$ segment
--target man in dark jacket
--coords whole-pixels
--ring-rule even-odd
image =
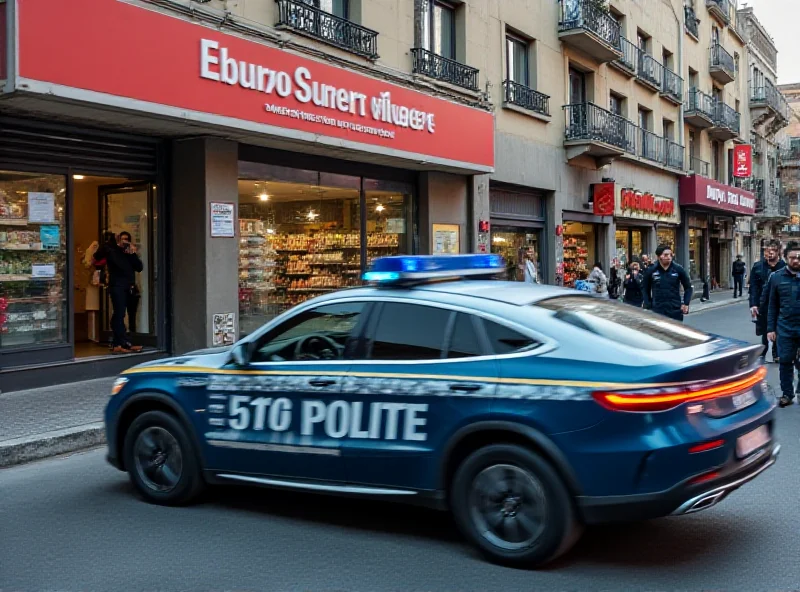
[[[786,246],[785,254],[787,265],[770,276],[766,289],[768,293],[766,300],[768,309],[767,314],[767,334],[770,341],[777,343],[780,360],[780,383],[782,394],[778,405],[785,407],[794,404],[793,380],[794,364],[800,345],[800,295],[800,243],[792,242]]]
[[[746,266],[742,259],[742,255],[737,255],[736,261],[732,264],[732,274],[734,281],[734,298],[741,297],[743,292],[743,285],[746,272]]]
[[[785,267],[786,263],[780,256],[780,241],[771,238],[764,246],[764,258],[753,265],[750,275],[749,300],[751,315],[756,321],[756,335],[761,336],[763,348],[761,356],[764,361],[770,346],[767,337],[767,295],[764,289],[771,274]],[[779,354],[776,343],[773,341],[772,350],[773,362],[779,363]]]
[[[693,288],[688,274],[683,267],[674,262],[671,246],[662,244],[655,250],[659,261],[644,272],[642,284],[642,292],[645,308],[678,321],[683,321],[684,315],[688,313],[693,292]],[[680,290],[682,285],[684,292],[682,298]]]
[[[624,303],[640,308],[643,306],[642,285],[642,275],[640,272],[640,266],[638,262],[633,262],[630,266],[629,273],[625,276],[624,285]]]
[[[112,304],[113,312],[111,320],[111,326],[113,333],[113,353],[128,353],[142,350],[141,346],[134,346],[128,339],[126,333],[125,318],[131,308],[132,301],[138,302],[138,293],[136,285],[136,273],[143,272],[143,265],[136,252],[136,248],[131,242],[131,236],[126,231],[120,234],[121,244],[117,244],[116,238],[113,232],[105,232],[104,237],[104,243],[94,256],[96,265],[106,264],[108,272],[108,289]],[[132,332],[136,327],[130,326]]]

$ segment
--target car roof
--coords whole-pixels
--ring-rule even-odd
[[[510,305],[521,306],[529,305],[552,297],[569,295],[580,296],[586,294],[579,291],[550,286],[517,282],[485,280],[449,281],[421,284],[409,287],[359,287],[333,293],[320,297],[316,301],[332,300],[343,297],[368,297],[372,298],[383,296],[395,298],[402,297],[421,299],[441,300],[444,295],[450,300],[463,298],[465,301],[474,299],[487,300]]]

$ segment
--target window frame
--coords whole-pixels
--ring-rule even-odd
[[[530,81],[530,57],[531,41],[506,30],[505,36],[506,46],[506,57],[505,62],[506,76],[506,80],[519,84],[528,88],[532,88]],[[513,45],[520,45],[524,50],[524,68],[523,66],[524,77],[524,81],[515,80],[512,76],[512,72],[510,56],[511,56],[510,50]]]
[[[339,15],[332,11],[329,12],[322,7],[322,0],[312,0],[314,7],[322,11],[342,19],[350,21],[350,0],[342,0],[344,11],[344,15]]]
[[[457,61],[457,6],[443,0],[427,0],[427,22],[428,34],[425,42],[428,46],[426,49],[432,53],[444,58]],[[452,40],[450,49],[452,57],[447,56],[436,53],[435,48],[436,45],[435,40],[434,13],[437,6],[444,10],[449,11],[452,15],[452,26],[450,27],[451,39]]]

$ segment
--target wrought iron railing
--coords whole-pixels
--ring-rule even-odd
[[[612,145],[631,153],[636,153],[636,133],[637,127],[633,122],[591,103],[579,103],[564,106],[566,126],[566,133],[565,140],[570,141],[576,141],[580,140],[602,142]]]
[[[722,16],[725,23],[729,23],[731,19],[731,5],[729,0],[706,0],[706,6],[710,9],[717,9]]]
[[[750,103],[757,106],[764,105],[772,109],[782,118],[787,121],[790,117],[790,108],[788,102],[784,96],[771,81],[766,80],[764,85],[756,86],[751,84],[750,91]]]
[[[707,178],[710,178],[710,172],[711,164],[696,157],[689,157],[689,169],[694,173]]]
[[[735,75],[735,61],[733,56],[718,43],[714,43],[710,49],[710,66],[713,68],[721,68],[733,78]]]
[[[661,89],[664,75],[663,76],[664,69],[662,64],[649,54],[640,50],[637,71],[637,77],[646,82]]]
[[[377,50],[377,32],[361,26],[348,20],[329,13],[299,0],[276,0],[279,8],[278,26],[288,27],[300,33],[359,55],[374,59],[378,57]]]
[[[415,48],[411,49],[413,60],[413,72],[475,91],[478,91],[478,80],[479,70],[456,61],[439,55],[422,48]]]
[[[700,19],[697,18],[695,11],[693,7],[688,5],[684,5],[685,17],[685,27],[688,33],[689,33],[696,38],[699,38],[699,27]]]
[[[714,116],[714,98],[696,88],[692,87],[688,92],[686,106],[685,106],[687,114],[696,113],[704,116],[712,120]]]
[[[638,155],[647,160],[662,163],[666,163],[666,142],[665,138],[659,136],[654,133],[639,127],[638,132],[639,149]]]
[[[788,218],[791,214],[791,202],[790,195],[784,191],[782,191],[778,194],[779,196],[779,215]]]
[[[721,127],[726,128],[738,134],[740,133],[740,113],[728,105],[721,101],[716,101],[714,105],[714,115],[713,119],[715,127]]]
[[[589,0],[559,0],[560,9],[559,32],[566,32],[581,29],[591,32],[613,48],[620,49],[620,26],[611,16],[608,12],[601,10],[596,3]]]
[[[620,45],[622,53],[622,57],[618,59],[616,63],[623,68],[633,73],[636,73],[639,61],[639,48],[634,44],[624,37],[620,37]]]
[[[507,79],[504,83],[504,97],[506,102],[540,114],[549,116],[549,96],[532,89],[524,85]]]
[[[677,74],[669,69],[664,67],[662,92],[672,98],[679,102],[682,100],[683,94],[683,79]]]
[[[666,138],[666,165],[671,168],[681,170],[685,170],[685,147]]]

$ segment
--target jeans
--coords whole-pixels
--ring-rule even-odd
[[[113,334],[113,346],[127,346],[129,342],[126,335],[125,319],[128,309],[128,305],[130,289],[120,286],[110,286],[109,291],[113,311],[111,319],[111,326]]]
[[[794,375],[795,361],[800,343],[800,334],[792,334],[786,335],[787,332],[779,332],[777,338],[778,351],[780,358],[780,383],[782,396],[794,399],[793,379]]]
[[[734,292],[733,296],[737,298],[737,288],[738,290],[738,297],[741,297],[742,295],[744,276],[742,275],[733,275],[734,283]]]
[[[761,355],[762,358],[766,358],[766,356],[770,348],[768,337],[766,332],[764,332],[761,337],[762,337],[762,341],[763,349]],[[772,353],[773,359],[777,359],[779,357],[778,352],[777,342],[772,342]]]

